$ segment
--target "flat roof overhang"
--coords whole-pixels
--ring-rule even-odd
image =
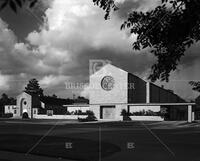
[[[87,104],[76,104],[72,105],[62,105],[65,107],[89,107],[91,105]]]
[[[137,106],[162,106],[166,105],[167,106],[182,106],[182,105],[186,106],[191,105],[197,105],[194,103],[190,103],[186,102],[188,103],[134,103],[136,104],[132,103],[104,103],[100,104],[102,103],[96,104],[88,104],[91,105],[100,105],[104,106],[105,105],[109,106],[110,104],[110,106],[115,105],[122,105]]]
[[[106,106],[121,105],[136,106],[182,106],[197,105],[194,103],[134,103],[136,104],[132,103],[100,103],[98,104],[82,104],[66,105],[62,105],[65,107],[89,107],[91,105],[97,105]]]

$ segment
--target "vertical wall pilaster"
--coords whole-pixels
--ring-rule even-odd
[[[191,123],[192,121],[192,105],[188,105],[188,122]]]
[[[146,103],[150,103],[150,82],[147,82],[146,85]]]

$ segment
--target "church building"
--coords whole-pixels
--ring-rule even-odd
[[[189,103],[184,100],[174,93],[173,91],[165,89],[145,80],[142,79],[137,76],[110,64],[106,64],[101,68],[97,71],[90,75],[89,82],[89,103],[77,104],[74,103],[56,106],[54,109],[48,109],[47,107],[44,113],[38,112],[45,108],[49,101],[44,102],[38,97],[24,92],[17,97],[17,104],[14,108],[14,116],[22,117],[25,112],[31,118],[50,118],[54,119],[59,118],[59,119],[68,118],[72,119],[82,117],[79,115],[83,114],[86,115],[87,110],[93,111],[95,117],[99,120],[123,120],[122,111],[126,111],[130,116],[131,120],[148,120],[152,121],[173,120],[187,120],[190,122],[195,119],[194,111],[194,103]],[[9,107],[5,106],[5,111],[9,111]]]
[[[153,113],[159,113],[164,110],[168,113],[167,119],[172,120],[188,120],[190,121],[194,119],[194,114],[192,111],[192,107],[193,103],[188,103],[170,90],[165,89],[154,84],[143,80],[135,75],[130,73],[115,66],[110,64],[107,64],[101,68],[101,69],[90,76],[90,90],[89,94],[90,108],[95,114],[98,119],[105,119],[121,120],[122,118],[121,113],[124,108],[128,113],[136,114],[143,112],[145,116],[145,111],[150,111]],[[144,119],[140,113],[139,117],[133,116],[132,118]],[[147,119],[151,117],[146,117]]]

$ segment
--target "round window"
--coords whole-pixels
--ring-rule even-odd
[[[102,79],[101,84],[101,86],[104,90],[109,91],[113,89],[114,85],[114,78],[110,76],[106,76]]]
[[[28,104],[26,103],[28,102],[24,101],[24,105]]]

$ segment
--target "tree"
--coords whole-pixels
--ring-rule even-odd
[[[2,106],[7,105],[15,105],[16,103],[16,99],[12,97],[9,98],[7,94],[3,93],[1,96],[0,101],[0,105],[4,105]]]
[[[40,88],[40,86],[37,79],[33,78],[34,79],[29,80],[29,82],[25,88],[25,92],[27,92],[29,94],[35,94],[39,96],[43,96],[43,90],[44,89]]]
[[[3,115],[4,111],[4,106],[8,104],[9,102],[8,96],[4,93],[3,93],[0,99],[0,115]]]
[[[155,81],[158,79],[168,81],[170,72],[176,70],[182,56],[184,56],[186,49],[190,47],[194,43],[200,40],[200,0],[161,0],[162,4],[154,9],[150,11],[146,12],[140,12],[134,11],[130,13],[126,21],[121,25],[121,29],[129,28],[131,34],[138,34],[136,42],[133,42],[133,50],[140,50],[146,48],[150,48],[150,52],[154,54],[157,58],[157,62],[152,66],[152,71],[149,77],[150,81]],[[107,19],[111,10],[116,8],[114,4],[114,0],[93,0],[95,4],[99,6],[106,11]]]
[[[12,10],[13,11],[16,13],[17,13],[18,8],[22,8],[24,6],[28,4],[29,7],[32,8],[34,7],[37,2],[38,4],[38,0],[1,0],[1,5],[0,10],[4,9],[6,6],[9,6]]]
[[[200,0],[161,0],[161,4],[154,9],[150,11],[144,12],[132,11],[128,16],[126,21],[121,25],[121,29],[129,28],[130,34],[137,34],[137,40],[133,44],[133,50],[140,50],[145,48],[149,48],[150,52],[157,58],[157,62],[152,66],[151,71],[149,78],[151,81],[155,81],[159,79],[163,81],[168,81],[171,72],[177,69],[177,65],[179,64],[182,57],[184,56],[185,52],[191,45],[200,40]],[[105,12],[105,19],[110,19],[110,13],[119,9],[115,3],[115,0],[93,0],[94,4],[102,8]],[[9,2],[4,1],[1,8],[3,8],[8,5],[15,11],[17,11],[16,6],[21,7],[25,2],[29,2],[31,4],[30,7],[33,7],[39,0],[8,0]]]
[[[52,97],[54,98],[58,98],[56,94],[53,94]]]
[[[8,104],[9,103],[9,99],[7,94],[3,93],[1,97],[1,102],[5,103],[3,104]]]
[[[200,82],[190,81],[189,83],[193,88],[192,89],[198,92],[200,92]]]
[[[5,94],[2,94],[2,98],[0,98],[0,117],[3,115],[4,111],[5,99],[2,99],[3,97],[6,98],[4,97],[8,95]]]
[[[189,84],[191,85],[193,90],[199,92],[200,92],[200,82],[190,81]],[[200,95],[195,99],[195,103],[198,105],[200,105]]]
[[[10,105],[16,105],[16,99],[12,97],[10,97],[9,100]]]
[[[4,112],[4,106],[7,105],[16,105],[16,99],[15,99],[11,97],[9,98],[7,94],[3,93],[1,96],[0,101],[0,116],[2,116]]]

